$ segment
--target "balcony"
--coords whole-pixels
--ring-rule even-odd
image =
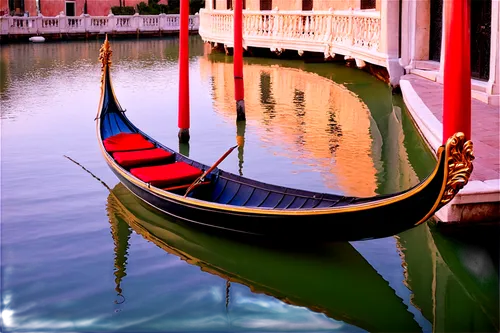
[[[285,50],[296,50],[301,56],[304,51],[317,52],[323,53],[326,58],[335,56],[336,54],[355,59],[358,66],[362,67],[364,62],[387,67],[389,55],[383,50],[381,40],[382,22],[380,12],[371,10],[313,11],[309,12],[301,11],[253,11],[243,10],[243,47],[269,48],[271,51],[279,53]],[[204,41],[223,45],[227,47],[233,47],[233,10],[213,10],[201,9],[200,14],[200,20],[199,33]]]
[[[163,33],[179,31],[180,23],[180,19],[179,15],[168,15],[164,14],[156,15],[140,15],[136,14],[131,16],[116,16],[112,15],[104,16],[91,16],[87,15],[77,16],[69,16],[59,15],[55,17],[45,17],[41,16],[31,17],[18,17],[4,16],[0,17],[0,35],[4,36],[13,35],[30,35],[71,34],[94,33],[102,34],[105,33],[152,33],[156,32]],[[199,15],[191,15],[189,21],[189,29],[193,31],[198,30],[199,22]]]

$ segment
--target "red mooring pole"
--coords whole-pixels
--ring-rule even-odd
[[[180,13],[179,52],[179,89],[178,112],[179,142],[184,143],[189,142],[190,136],[189,132],[190,122],[189,90],[189,31],[189,0],[180,0]]]
[[[446,7],[448,22],[446,29],[444,76],[443,124],[443,144],[445,144],[448,138],[457,132],[463,132],[467,140],[471,140],[471,80],[470,57],[470,0],[453,0],[444,2]]]
[[[234,24],[233,59],[234,69],[235,91],[237,121],[241,121],[246,119],[245,115],[244,94],[243,69],[243,16],[242,11],[243,9],[242,0],[234,0]]]

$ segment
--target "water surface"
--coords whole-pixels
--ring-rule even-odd
[[[498,250],[493,246],[497,240],[482,236],[483,244],[445,235],[426,224],[397,236],[363,242],[320,244],[264,243],[214,234],[165,219],[143,206],[120,185],[102,160],[96,140],[94,119],[99,101],[100,64],[96,61],[101,41],[4,45],[0,51],[1,141],[1,236],[2,312],[4,331],[192,331],[293,331],[297,332],[336,331],[498,331]],[[221,54],[209,54],[198,37],[191,37],[190,60],[191,114],[191,145],[180,147],[177,141],[177,69],[178,39],[112,40],[113,56],[112,78],[117,97],[133,122],[158,140],[206,164],[211,164],[237,140],[244,140],[244,147],[228,157],[220,167],[229,171],[279,185],[360,196],[389,193],[409,188],[430,173],[435,161],[422,142],[398,95],[392,95],[388,87],[362,71],[330,63],[309,64],[299,61],[246,58],[244,70],[248,121],[236,127],[233,110],[231,58]],[[103,180],[112,192],[62,155],[70,156]]]

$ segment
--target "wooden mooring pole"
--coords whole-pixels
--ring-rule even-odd
[[[243,67],[243,16],[242,12],[243,8],[242,0],[234,0],[234,30],[233,53],[234,76],[235,84],[235,93],[237,121],[242,121],[246,119],[245,113],[244,94]]]
[[[180,144],[189,142],[190,136],[189,132],[190,122],[189,88],[189,0],[180,0],[180,12],[179,51],[179,88],[178,111],[178,123],[179,131],[178,136]]]
[[[443,144],[445,144],[448,138],[457,132],[463,132],[467,140],[471,140],[471,79],[470,56],[470,0],[454,0],[452,1],[445,1],[445,6],[447,20],[445,45],[444,84],[443,117]]]

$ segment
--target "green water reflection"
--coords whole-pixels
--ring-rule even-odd
[[[108,198],[107,207],[116,247],[116,276],[121,278],[125,275],[126,255],[129,234],[127,224],[137,233],[167,252],[175,255],[189,263],[200,267],[204,271],[221,277],[226,280],[247,285],[254,292],[267,294],[294,305],[305,306],[315,311],[322,312],[330,317],[369,331],[392,331],[403,332],[418,331],[419,327],[407,307],[388,284],[356,250],[348,243],[312,244],[302,247],[284,242],[237,238],[232,235],[211,234],[208,230],[190,228],[179,222],[174,222],[145,206],[120,183],[111,192]],[[121,294],[120,279],[117,279],[117,291]]]

